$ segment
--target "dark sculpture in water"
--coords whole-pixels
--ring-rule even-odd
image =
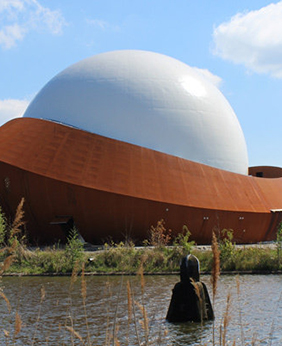
[[[188,321],[199,322],[206,320],[214,320],[214,315],[213,310],[207,289],[205,284],[200,281],[199,259],[192,255],[188,255],[182,259],[180,267],[180,275],[181,281],[177,283],[173,289],[172,297],[166,318],[169,322],[184,322]]]

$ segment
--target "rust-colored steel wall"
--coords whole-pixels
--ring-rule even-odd
[[[115,239],[123,239],[127,236],[135,240],[145,238],[151,225],[155,225],[159,219],[165,219],[167,228],[171,228],[175,232],[181,231],[183,225],[187,225],[197,243],[210,243],[212,229],[233,228],[236,242],[247,243],[273,239],[282,214],[277,210],[282,208],[282,179],[268,179],[245,176],[221,170],[144,148],[103,137],[53,122],[35,119],[22,118],[11,121],[0,128],[0,198],[4,209],[12,213],[23,196],[26,200],[25,210],[28,223],[27,227],[32,239],[43,243],[65,238],[59,227],[51,223],[58,218],[72,217],[84,238],[90,242],[99,242],[111,236]],[[275,213],[270,210],[275,209]]]
[[[249,174],[253,176],[268,178],[278,178],[282,177],[282,168],[273,166],[252,166],[254,167],[249,167]]]

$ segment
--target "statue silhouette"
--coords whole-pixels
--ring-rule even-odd
[[[200,282],[200,269],[199,260],[193,255],[188,255],[182,259],[180,267],[180,275],[181,281],[174,286],[170,304],[166,318],[170,322],[184,322],[188,321],[199,322],[206,320],[214,320],[214,315],[213,310],[206,286],[203,282]]]

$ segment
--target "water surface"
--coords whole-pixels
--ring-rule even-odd
[[[171,291],[175,283],[179,280],[179,276],[145,276],[144,294],[142,294],[142,287],[139,276],[86,277],[87,295],[84,305],[81,293],[81,281],[80,277],[71,287],[71,279],[67,277],[6,277],[0,282],[11,305],[11,313],[9,313],[5,300],[1,298],[0,303],[0,345],[5,344],[4,330],[10,331],[9,342],[13,341],[14,325],[16,311],[20,315],[22,322],[22,328],[20,332],[15,338],[15,345],[81,345],[80,337],[86,340],[87,336],[93,345],[113,345],[113,338],[117,339],[121,345],[132,345],[145,344],[146,336],[152,345],[212,345],[213,327],[215,331],[215,345],[219,344],[219,331],[226,313],[226,301],[229,292],[231,297],[229,308],[230,321],[227,331],[227,336],[230,346],[235,339],[237,345],[250,344],[252,340],[256,340],[256,345],[282,345],[282,304],[281,300],[282,284],[282,276],[271,275],[239,276],[239,284],[235,276],[222,276],[219,280],[218,288],[214,308],[216,317],[214,327],[212,322],[208,322],[203,325],[196,323],[169,324],[165,319],[171,296]],[[212,299],[212,294],[209,276],[202,276],[201,280],[206,283]],[[144,329],[144,320],[143,305],[148,319],[148,336]],[[131,289],[130,299],[136,303],[131,305],[129,310],[127,287],[129,281]],[[70,330],[76,331],[76,337]],[[127,316],[131,316],[130,322]]]

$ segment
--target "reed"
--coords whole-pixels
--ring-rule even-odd
[[[24,216],[24,210],[23,208],[25,199],[23,197],[17,207],[15,216],[11,226],[10,235],[11,238],[13,238],[22,231],[21,227],[25,225]]]
[[[36,321],[34,327],[34,331],[32,340],[31,345],[32,346],[36,344],[37,343],[36,338],[38,331],[38,330],[40,323],[41,313],[42,309],[42,305],[46,295],[44,286],[41,286],[41,296],[38,311]]]
[[[11,312],[11,307],[10,302],[6,295],[5,294],[2,290],[1,288],[0,290],[0,297],[2,297],[6,303],[9,313]]]
[[[13,343],[15,343],[17,335],[20,333],[22,326],[22,321],[19,313],[16,310],[15,319],[15,325],[14,334]]]
[[[118,293],[118,297],[116,303],[115,313],[113,325],[113,336],[114,346],[119,344],[119,341],[117,337],[118,329],[119,329],[117,317],[120,301],[121,293],[123,286],[123,277],[122,277]]]
[[[245,342],[244,330],[243,327],[242,314],[242,310],[240,294],[240,282],[239,277],[237,274],[236,279],[237,294],[237,298],[239,305],[238,303],[239,309],[239,320],[241,335],[241,345],[244,346]]]
[[[81,335],[80,336],[79,332],[75,331],[73,327],[68,326],[64,327],[70,332],[72,336],[73,336],[79,340],[81,341],[82,345],[84,345],[85,344],[83,339]],[[73,346],[74,345],[74,341],[72,341]]]
[[[213,257],[212,272],[211,278],[213,297],[213,304],[214,304],[217,288],[218,279],[220,274],[220,253],[217,238],[215,232],[213,232],[212,239],[212,253]]]
[[[144,297],[145,291],[145,281],[143,269],[143,264],[141,263],[138,273],[140,275],[141,295],[141,299],[142,303],[140,304],[139,302],[135,301],[135,303],[141,312],[142,314],[143,320],[142,318],[139,322],[141,325],[144,331],[145,335],[145,339],[144,344],[147,345],[148,345],[149,339],[149,325],[146,308],[145,305],[145,301]]]
[[[126,284],[127,308],[128,319],[127,322],[127,335],[125,341],[125,345],[131,345],[130,334],[130,328],[134,326],[137,345],[162,344],[167,332],[159,333],[158,338],[152,340],[150,336],[150,322],[147,314],[145,294],[146,290],[146,285],[144,273],[144,268],[149,269],[148,264],[151,260],[153,255],[157,254],[160,264],[168,258],[179,259],[183,254],[179,246],[173,246],[170,248],[159,246],[157,248],[144,248],[140,250],[135,249],[132,243],[129,248],[121,244],[98,254],[96,258],[106,252],[108,261],[111,252],[120,259],[125,252],[129,257],[124,256],[122,262],[123,264],[131,258],[135,260],[135,265],[139,265],[137,272],[140,279],[141,299],[138,301],[133,291],[129,279]],[[66,331],[70,336],[70,342],[65,341],[66,337],[59,345],[83,345],[92,346],[96,345],[95,340],[91,340],[91,329],[88,322],[87,301],[87,285],[85,276],[85,272],[89,263],[85,262],[86,256],[82,264],[80,255],[78,260],[74,263],[70,280],[69,293],[74,289],[74,284],[80,275],[82,306],[84,315],[86,334],[84,337],[75,329],[74,321],[71,314],[72,304],[70,295],[67,317],[63,329],[61,324],[57,327]],[[0,270],[0,276],[12,266],[17,260],[19,245],[18,237],[24,224],[23,218],[24,216],[23,208],[24,200],[22,200],[17,209],[14,222],[12,223],[10,235],[11,239],[4,248],[0,250],[2,255],[6,254]],[[211,280],[213,300],[214,307],[220,271],[220,253],[218,239],[213,231],[212,244],[212,252]],[[118,318],[118,311],[120,307],[121,293],[116,300],[115,313],[112,323],[112,329],[108,328],[105,332],[105,346],[110,345],[118,346],[121,345],[120,336],[124,331],[120,329]],[[16,345],[24,325],[20,314],[17,310],[14,314],[14,330],[3,330],[6,345]],[[226,306],[219,332],[219,345],[225,346],[228,342],[227,337],[227,331],[232,317],[231,308],[231,297],[228,293],[226,301]],[[34,326],[31,345],[37,344],[37,336],[40,330],[41,309],[45,301],[46,291],[42,285],[37,316]],[[0,285],[0,297],[5,301],[9,314],[12,311],[11,304]],[[239,313],[239,322],[241,329],[241,346],[245,345],[245,339],[242,321],[242,313],[240,308]],[[234,256],[241,256],[244,251],[255,254],[257,250],[244,250],[237,251],[236,249]],[[240,282],[236,277],[238,301],[240,298]],[[269,337],[269,345],[271,345],[271,338],[274,327],[273,321]],[[34,259],[36,255],[31,255],[27,252],[23,257]],[[196,284],[195,289],[201,304],[201,297]],[[254,334],[251,344],[256,346],[257,340]],[[121,284],[119,289],[120,294],[124,289],[122,276]],[[215,340],[215,329],[213,324],[213,345],[216,345]],[[237,345],[234,339],[233,346]],[[49,252],[53,254],[58,250]],[[203,326],[203,322],[201,318],[201,326]],[[178,261],[176,270],[179,270],[178,265]],[[208,258],[207,263],[211,260]],[[48,344],[47,338],[45,343]],[[201,264],[203,262],[200,257]]]
[[[217,238],[215,233],[213,230],[212,241],[212,252],[213,256],[212,271],[211,279],[212,289],[212,296],[213,306],[215,306],[215,300],[217,288],[218,279],[220,274],[220,252],[219,250]],[[213,345],[215,345],[215,323],[213,320],[213,331],[212,335]]]
[[[0,269],[0,278],[2,278],[3,273],[10,267],[13,261],[17,254],[19,248],[19,244],[17,236],[21,232],[21,228],[25,223],[23,220],[24,214],[23,207],[24,199],[22,199],[17,208],[14,219],[8,233],[7,228],[7,224],[5,218],[1,215],[1,241],[4,246],[1,250],[1,253],[5,256]],[[13,344],[15,344],[17,336],[20,332],[22,327],[22,321],[19,313],[16,310],[15,314],[15,318],[13,338]],[[11,305],[9,300],[0,286],[0,297],[2,297],[6,303],[8,310],[9,314],[11,314]],[[9,345],[10,335],[11,335],[10,331],[4,330],[4,334],[6,341],[6,345]],[[4,243],[7,236],[7,232],[9,236],[7,243]]]
[[[227,295],[226,302],[226,309],[223,318],[223,328],[221,331],[220,340],[222,340],[222,344],[220,341],[220,345],[225,346],[226,346],[226,341],[227,329],[230,322],[231,317],[230,315],[231,297],[230,291]]]
[[[129,344],[130,324],[131,326],[132,316],[132,293],[131,286],[129,281],[127,281],[127,311],[128,315],[127,326],[127,334],[126,338],[127,340],[127,344]]]
[[[150,321],[147,314],[146,307],[147,302],[143,295],[146,293],[146,281],[141,268],[139,274],[140,288],[141,296],[137,300],[131,288],[130,280],[127,281],[125,287],[122,282],[120,286],[120,291],[126,290],[127,302],[127,312],[128,316],[127,327],[127,337],[121,341],[120,336],[125,334],[126,330],[120,328],[117,312],[111,322],[113,323],[112,332],[105,336],[105,346],[132,345],[165,345],[164,339],[166,335],[167,331],[163,333],[160,332],[158,337],[153,340],[150,336]],[[58,341],[57,345],[82,345],[93,346],[97,345],[91,337],[91,326],[89,326],[87,318],[87,282],[82,269],[80,276],[74,275],[75,278],[81,280],[81,295],[85,317],[85,330],[88,328],[86,335],[82,336],[73,323],[66,325],[65,328],[70,337],[69,341]],[[227,330],[232,318],[231,303],[231,297],[229,293],[226,300],[226,308],[222,320],[220,329],[216,331],[219,336],[219,342],[213,345],[225,346],[231,342],[227,337]],[[16,313],[13,333],[9,331],[4,332],[7,341],[6,345],[16,345],[21,331],[24,327],[19,313]],[[31,346],[37,344],[38,339],[37,336],[40,331],[40,322],[41,314],[39,310],[34,330]],[[135,325],[136,338],[133,342],[129,333],[130,328]],[[42,285],[40,301],[41,306],[45,301],[46,292]],[[116,311],[120,309],[121,294],[117,299]],[[261,343],[253,336],[252,345],[257,345]],[[241,339],[241,345],[247,345]],[[203,328],[199,326],[199,334]],[[235,340],[230,344],[236,345]],[[240,293],[238,287],[238,295]],[[71,289],[74,289],[73,284]],[[271,339],[271,334],[269,338]]]

